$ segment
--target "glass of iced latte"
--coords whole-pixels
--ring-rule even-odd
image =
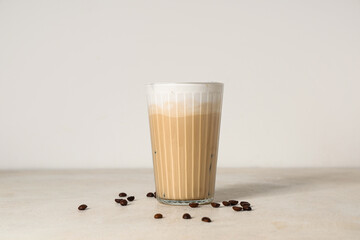
[[[147,93],[151,138],[154,171],[157,199],[162,203],[174,205],[183,205],[195,202],[201,204],[210,203],[213,199],[214,195],[219,137],[223,90],[223,84],[214,82],[185,83],[155,83],[147,85]]]

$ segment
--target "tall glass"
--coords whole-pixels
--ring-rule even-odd
[[[193,202],[203,204],[211,202],[214,196],[216,171],[223,91],[223,84],[215,82],[191,83],[155,83],[147,85],[147,93],[151,138],[154,173],[157,196],[158,201],[166,204],[177,205],[183,205]]]

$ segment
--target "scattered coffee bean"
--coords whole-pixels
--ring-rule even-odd
[[[194,202],[190,203],[189,202],[189,206],[192,208],[195,208],[199,206],[199,204]]]
[[[156,219],[160,219],[164,216],[162,214],[158,213],[154,215],[154,218]]]
[[[136,198],[134,196],[130,196],[126,199],[129,201],[132,201]]]
[[[149,194],[148,192],[146,196],[149,197],[154,197],[154,194],[151,192],[149,192]]]
[[[212,202],[211,205],[212,207],[216,208],[220,207],[220,204],[215,202]]]
[[[84,210],[88,207],[87,206],[86,204],[83,204],[79,206],[78,209],[79,210]]]
[[[243,209],[245,211],[251,211],[253,209],[249,206],[244,206]]]
[[[211,219],[207,217],[203,217],[202,220],[204,222],[211,222]]]
[[[242,209],[243,208],[238,206],[234,206],[232,207],[234,211],[241,211]]]
[[[250,203],[245,201],[241,201],[240,204],[242,207],[246,206],[250,206]]]
[[[183,219],[191,219],[191,215],[187,213],[183,214]]]
[[[119,192],[119,197],[126,197],[128,195],[126,193],[122,192],[120,194]]]
[[[228,201],[224,201],[221,203],[225,206],[230,206],[230,203]]]
[[[128,201],[124,199],[121,199],[119,203],[123,206],[126,206],[128,203]]]
[[[236,200],[229,200],[228,202],[232,205],[237,205],[238,203],[238,201]]]
[[[156,198],[156,192],[154,192],[154,198]]]
[[[115,199],[116,204],[117,203],[121,203],[119,202],[123,199]]]

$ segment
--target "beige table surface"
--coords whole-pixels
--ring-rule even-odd
[[[158,203],[155,199],[145,197],[146,193],[154,189],[152,169],[129,170],[67,170],[57,171],[53,170],[31,171],[0,171],[0,240],[25,239],[74,239],[78,240],[107,239],[277,239],[360,239],[360,169],[219,169],[217,177],[216,200],[233,199],[251,201],[254,210],[250,212],[235,212],[229,206],[215,209],[208,205],[193,209],[186,206],[169,206]],[[135,196],[136,200],[124,208],[113,201],[121,190]],[[77,206],[85,202],[90,208],[85,211],[78,211]],[[194,217],[190,220],[184,220],[181,215],[187,211]],[[163,219],[155,220],[152,215],[159,212],[165,215]],[[203,216],[209,216],[214,222],[208,223],[200,222]]]

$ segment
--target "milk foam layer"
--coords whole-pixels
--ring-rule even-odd
[[[223,83],[182,83],[178,84],[166,83],[161,83],[157,84],[148,84],[148,98],[149,112],[174,117],[179,117],[193,114],[221,112],[221,107],[223,88]]]

